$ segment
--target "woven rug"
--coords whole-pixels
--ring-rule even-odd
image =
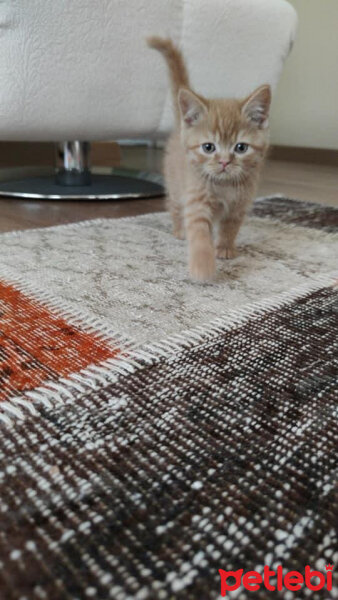
[[[109,598],[119,600],[253,598],[311,598],[316,599],[338,598],[337,566],[338,562],[337,412],[338,388],[337,299],[338,213],[336,209],[278,198],[258,200],[239,237],[240,255],[233,261],[219,261],[217,281],[211,284],[192,283],[187,276],[185,243],[172,238],[168,216],[160,213],[130,219],[102,220],[0,236],[1,352],[0,507],[0,597],[7,600]],[[264,574],[267,568],[273,572],[267,581]],[[292,584],[290,571],[299,573]]]

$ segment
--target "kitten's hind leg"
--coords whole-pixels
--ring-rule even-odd
[[[232,259],[236,257],[237,253],[235,244],[235,240],[237,236],[239,230],[244,218],[244,214],[240,214],[235,217],[230,215],[227,219],[223,219],[219,224],[218,239],[216,247],[216,254],[218,258],[228,259]]]
[[[185,239],[185,229],[183,215],[182,207],[176,204],[170,204],[169,209],[172,217],[173,225],[173,235],[177,238],[182,240]]]

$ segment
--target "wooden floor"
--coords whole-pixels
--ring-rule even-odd
[[[164,207],[163,199],[134,200],[105,202],[84,202],[39,201],[7,199],[3,198],[0,202],[0,232],[48,226],[102,217],[114,217],[130,216],[150,212],[161,211]],[[260,196],[279,194],[292,198],[332,205],[338,207],[338,168],[331,166],[270,160],[266,164],[259,191]],[[123,149],[123,164],[133,167],[151,170],[160,170],[161,158],[161,150],[128,147]]]

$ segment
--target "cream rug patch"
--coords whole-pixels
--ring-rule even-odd
[[[187,269],[187,242],[177,240],[172,236],[170,218],[165,212],[132,218],[97,220],[50,228],[5,234],[0,237],[0,277],[27,285],[37,298],[50,299],[53,304],[67,308],[68,313],[86,315],[86,319],[95,321],[97,328],[109,330],[136,344],[158,341],[205,324],[232,311],[289,291],[303,284],[310,284],[322,276],[334,276],[337,268],[338,235],[307,227],[290,225],[276,220],[249,217],[238,237],[239,256],[231,261],[218,260],[218,272],[215,282],[202,284],[191,281]]]

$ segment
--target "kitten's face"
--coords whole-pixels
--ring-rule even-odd
[[[239,183],[255,172],[263,159],[268,145],[268,113],[270,102],[270,90],[269,86],[263,86],[245,100],[215,100],[207,101],[186,90],[181,90],[179,98],[183,121],[182,134],[184,143],[187,150],[188,159],[205,179],[221,183],[226,181]]]

